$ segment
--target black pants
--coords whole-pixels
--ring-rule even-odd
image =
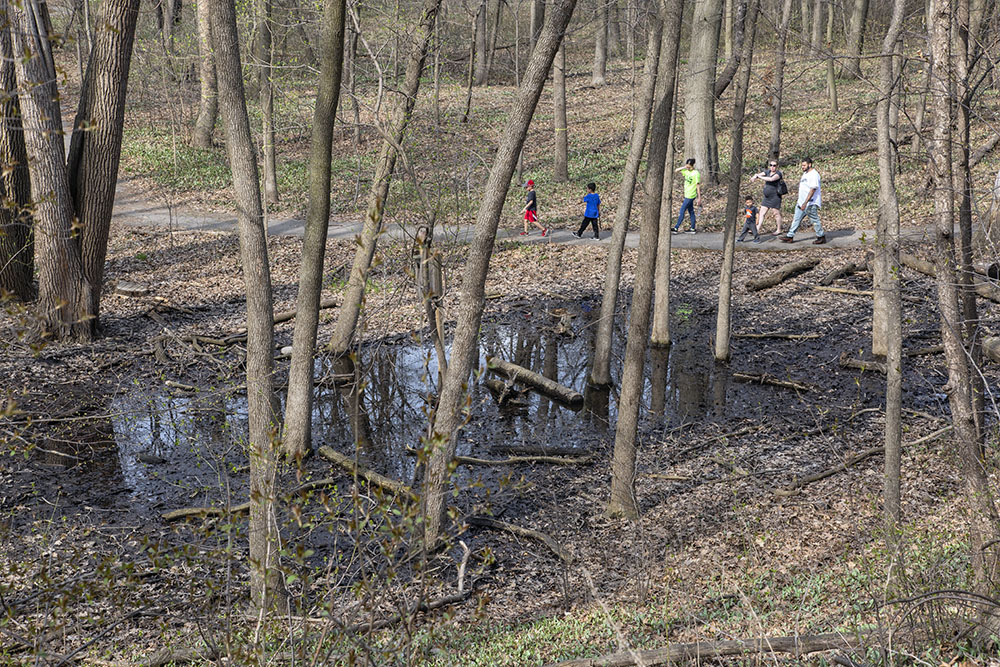
[[[582,224],[577,233],[578,236],[582,236],[583,233],[589,225],[593,225],[594,234],[594,238],[599,238],[599,218],[584,217],[582,223]]]
[[[748,232],[752,232],[755,240],[759,238],[759,234],[757,230],[756,221],[757,220],[748,218],[746,220],[740,235],[738,239],[742,241],[745,236]]]

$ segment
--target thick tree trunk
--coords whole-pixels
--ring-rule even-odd
[[[842,73],[845,78],[856,79],[861,78],[860,59],[863,46],[863,40],[869,6],[869,0],[855,0],[846,41],[846,58],[843,65]]]
[[[810,43],[810,0],[800,0],[800,40],[804,50]]]
[[[474,41],[475,45],[475,59],[474,82],[474,86],[482,86],[486,84],[487,77],[488,49],[488,26],[489,0],[481,0],[476,16]]]
[[[91,310],[94,298],[84,272],[72,196],[64,158],[61,115],[58,103],[57,76],[51,52],[46,5],[32,2],[7,5],[14,52],[23,55],[15,59],[16,79],[22,82],[32,82],[19,98],[29,171],[38,256],[39,310],[55,337],[90,340],[96,311]]]
[[[781,132],[781,116],[782,100],[784,93],[784,72],[786,61],[787,40],[791,16],[792,0],[784,0],[782,9],[781,24],[779,28],[777,53],[775,66],[774,85],[772,93],[772,105],[771,134],[769,152],[769,159],[777,161],[780,156]]]
[[[610,367],[614,324],[617,313],[617,301],[621,272],[621,262],[635,190],[635,185],[646,142],[655,92],[663,31],[663,21],[657,18],[653,22],[648,39],[644,70],[643,84],[637,104],[629,152],[624,169],[606,264],[605,279],[601,309],[595,336],[594,365],[589,379],[592,384],[602,387],[610,386],[612,382]]]
[[[654,298],[650,340],[651,347],[664,348],[671,346],[670,321],[670,288],[672,236],[670,229],[672,222],[674,177],[675,172],[671,167],[675,161],[675,147],[678,110],[675,103],[671,117],[667,153],[665,159],[666,168],[664,176],[660,210],[660,232],[658,240],[657,258],[654,279]],[[676,96],[676,72],[675,74],[675,98]],[[742,0],[737,0],[737,4],[743,4]]]
[[[323,13],[323,29],[320,44],[321,69],[311,135],[308,173],[309,199],[303,241],[292,355],[285,417],[283,446],[285,455],[290,458],[305,456],[311,450],[311,420],[313,400],[313,370],[324,262],[330,211],[331,163],[334,122],[339,100],[344,58],[345,0],[326,0]]]
[[[727,66],[738,49],[734,49],[733,38],[733,28],[735,13],[733,0],[725,0],[723,12],[723,53]]]
[[[338,355],[346,353],[354,336],[360,312],[367,280],[381,227],[382,211],[387,198],[397,158],[397,151],[401,146],[419,90],[420,81],[441,0],[425,0],[420,21],[410,39],[410,48],[402,90],[392,100],[383,140],[369,197],[367,211],[359,244],[356,250],[350,276],[333,334],[327,349]]]
[[[685,156],[696,160],[696,168],[701,171],[703,180],[707,183],[717,183],[719,174],[715,116],[715,102],[714,87],[716,79],[717,56],[723,0],[705,0],[694,4],[688,64],[688,74],[685,81]]]
[[[953,119],[951,94],[954,73],[952,67],[952,13],[950,0],[932,0],[929,24],[932,59],[931,96],[933,115],[933,137],[929,149],[934,178],[933,198],[937,230],[935,265],[942,337],[949,379],[944,388],[948,395],[968,510],[971,556],[975,581],[975,592],[985,595],[993,594],[997,571],[994,552],[983,548],[997,537],[998,515],[982,458],[982,443],[979,439],[975,422],[969,367],[963,342],[962,317],[954,243],[954,211],[952,161],[951,148]]]
[[[18,99],[10,26],[1,26],[0,31],[0,88],[5,94],[0,100],[0,163],[6,166],[0,173],[0,233],[0,293],[7,291],[23,302],[31,301],[36,296],[33,283],[34,261],[34,245],[31,213],[31,187],[24,133],[22,126],[20,105]]]
[[[271,0],[256,0],[257,39],[255,43],[257,52],[255,56],[259,69],[259,100],[262,117],[262,143],[264,198],[267,203],[274,204],[279,203],[279,195],[277,185],[274,120],[274,96],[272,80],[272,45],[273,41],[272,28],[273,7]]]
[[[554,0],[549,7],[548,17],[536,43],[519,91],[508,115],[491,171],[484,189],[463,279],[457,321],[448,373],[441,391],[438,409],[434,416],[430,445],[432,449],[426,477],[423,498],[425,541],[429,546],[436,545],[444,529],[448,470],[455,452],[457,433],[464,419],[462,407],[466,396],[466,384],[475,361],[478,357],[478,337],[485,300],[485,284],[499,220],[517,161],[540,95],[577,0]]]
[[[613,455],[611,465],[612,476],[608,514],[633,519],[638,517],[634,483],[639,410],[642,398],[644,364],[649,334],[649,326],[660,225],[660,208],[673,98],[673,72],[660,68],[664,88],[671,96],[663,95],[658,102],[651,121],[650,145],[644,184],[643,216],[641,226],[636,271],[629,317],[629,323]],[[668,39],[679,40],[679,30],[670,30],[682,10],[682,0],[663,0],[664,33]],[[661,65],[669,65],[677,49],[676,43],[663,45]]]
[[[717,361],[727,361],[730,356],[732,281],[737,215],[741,197],[740,189],[743,181],[743,144],[745,109],[752,65],[757,19],[759,11],[759,0],[753,0],[746,9],[746,33],[735,95],[733,111],[732,150],[725,218],[724,253],[720,276],[719,300],[718,304],[714,356]]]
[[[823,21],[823,0],[814,0],[812,14],[812,23],[810,44],[813,51],[818,54],[822,49]]]
[[[209,0],[215,41],[220,113],[223,123],[237,209],[237,226],[240,239],[242,271],[246,291],[247,321],[246,382],[248,409],[250,474],[250,523],[249,528],[251,575],[251,595],[256,606],[262,609],[284,609],[286,601],[279,561],[279,530],[275,513],[277,448],[272,435],[278,416],[272,386],[273,364],[273,298],[258,170],[247,112],[234,4],[233,0]]]
[[[213,142],[212,137],[217,120],[218,110],[218,98],[215,63],[213,52],[210,15],[208,5],[208,0],[197,0],[197,20],[200,69],[200,93],[199,110],[193,134],[193,145],[202,148],[210,148]]]
[[[565,75],[565,45],[563,44],[557,52],[553,65],[553,102],[554,106],[553,123],[555,148],[553,170],[553,179],[557,182],[564,182],[569,180],[568,167],[568,142],[566,84]]]
[[[592,79],[592,86],[603,86],[606,82],[606,71],[608,52],[608,31],[609,21],[608,0],[598,0],[597,17],[597,24],[595,32],[595,49]]]
[[[622,44],[620,22],[620,13],[618,0],[609,0],[609,7],[608,38],[608,48],[611,53],[621,54]]]
[[[894,56],[883,55],[879,64],[879,99],[876,110],[879,177],[879,208],[874,276],[873,335],[873,354],[886,356],[885,460],[883,506],[888,547],[894,558],[899,555],[898,538],[901,519],[900,485],[901,469],[902,353],[902,318],[899,277],[899,209],[895,180],[897,159],[895,145],[891,140],[892,129],[890,107],[894,99],[895,77]],[[892,53],[901,33],[903,21],[903,3],[895,3],[890,23],[882,45],[883,54]]]
[[[746,2],[738,3],[735,16],[733,17],[735,34],[734,39],[734,53],[727,61],[726,66],[715,82],[714,91],[715,98],[719,99],[731,83],[740,65],[745,37]]]
[[[529,57],[534,50],[535,46],[544,24],[545,14],[545,0],[528,0],[531,2],[530,13]]]

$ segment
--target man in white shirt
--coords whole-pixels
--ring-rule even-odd
[[[822,203],[821,190],[821,180],[819,174],[813,167],[811,158],[804,158],[801,164],[802,174],[799,184],[797,205],[795,209],[793,222],[786,235],[780,241],[792,244],[794,235],[799,228],[804,217],[808,216],[814,226],[816,237],[813,243],[817,245],[826,243],[826,238],[818,213]]]

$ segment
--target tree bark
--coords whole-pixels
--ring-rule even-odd
[[[629,151],[622,178],[607,259],[602,303],[595,336],[594,365],[589,379],[592,384],[603,387],[610,386],[612,382],[610,367],[614,324],[617,312],[617,301],[621,272],[621,262],[635,190],[636,179],[646,143],[657,80],[663,30],[662,20],[657,17],[653,22],[648,39],[644,69],[643,84],[637,104]]]
[[[739,50],[734,48],[733,39],[733,31],[734,17],[735,13],[733,0],[725,0],[723,12],[723,56],[728,66],[734,54]]]
[[[777,161],[780,156],[781,130],[781,117],[782,99],[784,92],[784,71],[786,59],[787,40],[791,16],[792,0],[784,0],[782,9],[781,22],[779,29],[778,42],[772,98],[771,136],[770,140],[769,155],[771,160]]]
[[[827,15],[826,37],[827,43],[827,84],[828,94],[832,113],[838,113],[838,103],[833,39],[834,11],[833,0],[830,0]]]
[[[733,111],[732,148],[725,218],[724,253],[721,271],[714,354],[717,361],[727,361],[730,355],[732,280],[735,245],[737,212],[740,204],[743,164],[743,144],[745,111],[752,64],[759,0],[752,0],[750,6],[744,8],[747,34],[744,40],[739,77],[735,91]]]
[[[197,0],[197,18],[198,42],[200,65],[200,93],[199,110],[193,134],[193,145],[202,148],[210,148],[213,142],[212,137],[217,120],[218,112],[218,98],[215,63],[213,52],[210,15],[208,5],[208,0]]]
[[[718,183],[719,173],[715,115],[715,103],[714,86],[716,78],[717,56],[723,0],[705,0],[694,4],[688,64],[688,73],[685,83],[685,153],[688,158],[694,158],[705,183]]]
[[[259,100],[262,117],[262,143],[264,198],[267,203],[274,204],[279,203],[279,195],[277,185],[274,120],[274,95],[272,81],[272,45],[273,41],[272,28],[273,9],[272,0],[255,0],[256,7],[257,39],[255,43],[256,51],[255,58],[259,71]]]
[[[223,122],[237,208],[237,226],[240,239],[242,270],[246,291],[247,327],[246,377],[250,454],[250,527],[251,596],[260,609],[284,608],[286,601],[279,564],[279,530],[274,509],[277,454],[272,432],[278,416],[272,386],[273,364],[273,297],[257,165],[247,112],[234,4],[233,0],[209,0],[215,41],[220,113]]]
[[[869,0],[855,0],[846,41],[846,58],[843,62],[842,75],[849,79],[857,79],[861,78],[860,57],[863,46],[863,40],[866,21],[869,8]]]
[[[672,235],[669,229],[672,223],[674,175],[675,149],[678,109],[674,103],[671,116],[667,150],[665,161],[666,167],[664,176],[659,218],[660,230],[654,279],[654,298],[650,340],[650,344],[655,348],[664,348],[671,345],[670,322],[670,287]],[[676,100],[676,88],[677,78],[675,67],[674,95]],[[742,4],[742,0],[737,0],[738,4]]]
[[[800,40],[804,50],[810,43],[810,0],[800,0]]]
[[[822,48],[823,20],[823,0],[814,0],[812,14],[812,21],[811,38],[810,42],[812,50],[818,54]]]
[[[565,75],[565,44],[563,44],[557,52],[552,68],[554,113],[553,118],[554,138],[555,148],[553,170],[553,179],[557,182],[564,182],[569,180],[568,167],[568,144],[566,84]]]
[[[529,56],[534,50],[535,46],[544,24],[545,12],[545,0],[530,0],[531,4],[530,11],[530,27],[531,25],[529,40]]]
[[[442,388],[438,408],[434,416],[430,445],[432,449],[426,477],[423,500],[425,535],[425,544],[436,545],[444,529],[448,469],[455,452],[457,433],[463,420],[462,407],[466,394],[466,384],[477,356],[479,331],[485,299],[485,284],[499,220],[519,154],[547,76],[575,6],[576,0],[555,0],[550,5],[547,19],[530,58],[520,89],[508,115],[491,171],[484,189],[464,275],[449,370]]]
[[[80,255],[80,242],[64,158],[61,115],[58,103],[55,66],[51,56],[46,5],[33,2],[7,5],[14,53],[24,55],[15,59],[16,79],[27,84],[26,91],[19,98],[30,179],[31,197],[36,228],[36,246],[38,254],[39,310],[48,328],[56,337],[89,340],[93,334],[92,288],[86,278]]]
[[[742,12],[738,5],[734,18],[733,16],[735,26],[734,49],[732,56],[728,58],[726,66],[716,81],[714,87],[714,94],[717,99],[720,98],[731,83],[740,65],[745,35],[745,14],[746,2],[742,3]]]
[[[488,47],[488,28],[489,0],[481,0],[476,16],[474,34],[475,54],[474,86],[482,86],[486,84],[487,75]]]
[[[660,208],[673,98],[673,72],[661,69],[666,94],[659,100],[651,121],[650,145],[644,184],[643,216],[641,224],[636,273],[629,316],[629,324],[611,469],[612,477],[607,514],[634,519],[638,517],[635,489],[636,440],[640,405],[642,397],[644,363],[649,335],[649,325],[659,231]],[[679,30],[670,30],[682,9],[682,0],[663,0],[664,32],[668,39],[679,39]],[[664,45],[661,66],[669,65],[677,48],[676,44]]]
[[[598,0],[597,15],[597,26],[595,32],[595,49],[592,79],[592,86],[603,86],[606,82],[606,71],[608,51],[608,33],[609,19],[608,0]]]
[[[394,96],[384,132],[384,136],[369,197],[367,210],[359,244],[356,250],[349,280],[332,337],[328,347],[331,352],[338,355],[346,353],[350,347],[358,321],[368,276],[381,229],[382,211],[387,198],[397,158],[416,100],[422,73],[441,0],[424,0],[421,18],[410,40],[410,48],[402,90]]]
[[[0,31],[0,89],[5,93],[0,102],[0,163],[6,167],[0,172],[0,241],[0,293],[7,291],[23,302],[31,301],[36,296],[33,283],[34,261],[34,246],[31,210],[31,187],[24,133],[21,120],[21,111],[18,99],[10,26],[1,26]]]
[[[283,446],[285,455],[290,458],[305,456],[311,450],[311,420],[313,400],[313,370],[324,262],[330,212],[332,139],[343,71],[345,20],[346,9],[345,0],[326,0],[323,13],[323,28],[320,44],[321,68],[312,128],[308,171],[309,187],[309,200],[303,239],[293,347],[285,414]]]
[[[982,458],[982,444],[978,437],[972,403],[970,372],[962,337],[962,318],[954,242],[954,211],[951,148],[953,119],[951,94],[954,75],[952,64],[952,13],[950,0],[932,0],[929,24],[932,57],[931,98],[933,117],[933,134],[929,149],[934,178],[933,196],[936,225],[936,251],[935,264],[942,339],[949,379],[944,388],[949,399],[968,510],[970,545],[976,593],[992,594],[996,572],[995,556],[985,551],[983,546],[997,537],[998,516]]]

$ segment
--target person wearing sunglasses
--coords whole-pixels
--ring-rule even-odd
[[[781,210],[781,199],[788,191],[784,181],[782,172],[778,168],[778,160],[771,160],[766,170],[757,173],[751,176],[750,181],[759,180],[764,182],[763,197],[759,210],[757,224],[758,233],[763,232],[764,222],[769,211],[774,211],[777,225],[775,234],[779,236],[782,232],[783,220]]]

